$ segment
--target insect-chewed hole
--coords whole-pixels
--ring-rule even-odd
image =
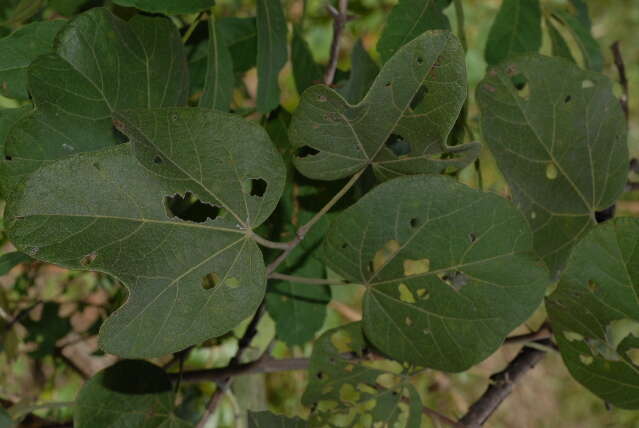
[[[422,57],[417,57],[417,62],[419,65],[423,64],[424,61]]]
[[[12,159],[12,157],[8,155],[5,155],[4,159],[7,161],[11,161]]]
[[[97,256],[98,255],[94,252],[92,252],[86,255],[81,258],[80,263],[83,266],[90,266],[96,258]]]
[[[572,99],[571,95],[567,95],[564,99],[564,103],[566,103],[566,104],[570,102]]]
[[[477,237],[475,233],[474,232],[470,232],[468,236],[471,243],[474,243],[476,241]]]
[[[348,246],[348,244],[346,243],[342,243],[341,245],[341,249],[346,249]]]
[[[162,157],[158,155],[157,155],[153,158],[153,162],[156,164],[161,164],[163,161]]]
[[[164,203],[167,215],[170,219],[176,217],[183,220],[201,223],[206,221],[208,219],[214,220],[219,214],[220,209],[214,205],[202,202],[198,199],[190,192],[186,192],[183,196],[176,194],[164,197]]]
[[[297,154],[298,157],[303,158],[309,156],[313,156],[319,153],[319,151],[309,146],[303,146],[298,149]]]
[[[267,187],[267,182],[260,178],[256,178],[258,179],[251,179],[251,188],[250,195],[253,196],[261,197],[265,194]]]
[[[213,289],[219,285],[220,283],[220,279],[221,279],[218,273],[217,272],[213,272],[204,276],[201,281],[201,285],[203,289],[208,290]]]
[[[415,110],[423,100],[425,96],[428,92],[428,88],[424,85],[422,85],[413,97],[410,104],[410,109]]]
[[[411,228],[415,228],[419,226],[420,224],[420,223],[419,219],[415,218],[411,218],[409,222]]]
[[[511,81],[513,85],[517,91],[518,96],[524,99],[528,99],[530,95],[530,88],[528,83],[528,79],[526,78],[524,74],[520,73],[512,76]]]
[[[388,87],[392,86],[392,82],[390,81],[388,81],[385,83],[385,87]]]
[[[391,134],[385,143],[386,147],[390,149],[396,156],[402,156],[410,154],[412,149],[411,148],[410,143],[401,136],[397,134]]]

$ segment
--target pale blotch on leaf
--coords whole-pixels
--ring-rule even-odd
[[[344,330],[339,330],[331,335],[331,342],[334,347],[338,353],[344,353],[349,352],[353,349],[351,349],[352,338],[349,333]]]
[[[565,338],[570,342],[576,341],[580,341],[584,340],[584,337],[580,334],[575,332],[569,331],[564,331],[563,333]]]
[[[400,283],[398,287],[398,290],[400,295],[399,297],[401,301],[408,303],[416,303],[416,301],[413,294],[406,284],[402,283]]]
[[[343,384],[340,388],[339,394],[341,402],[342,401],[350,402],[354,403],[358,401],[360,397],[360,394],[355,388],[352,384]]]
[[[376,272],[382,268],[386,263],[392,259],[400,249],[400,243],[396,240],[390,240],[381,248],[376,252],[373,258],[372,265],[372,271]]]
[[[407,316],[406,318],[405,316],[405,322],[406,326],[410,326],[409,327],[413,324],[413,322],[411,318]]]
[[[352,364],[347,364],[349,365],[345,366],[344,370],[348,372],[352,372],[354,368],[354,365]]]
[[[591,88],[595,86],[593,81],[589,80],[583,80],[582,83],[582,89],[584,89]]]
[[[206,275],[202,278],[201,284],[202,288],[206,289],[207,290],[215,288],[220,282],[220,277],[218,273],[217,272],[213,272]]]
[[[634,320],[626,318],[624,319],[617,320],[610,322],[606,328],[606,340],[612,349],[616,350],[620,343],[627,337],[631,335],[639,339],[639,322]]]
[[[547,179],[551,180],[555,180],[558,176],[558,170],[554,163],[550,162],[546,167],[546,169],[545,174]]]
[[[359,391],[363,393],[371,395],[375,395],[379,393],[377,392],[379,391],[367,384],[361,383],[360,382],[357,386],[358,391]],[[374,401],[373,402],[373,406],[369,408],[372,409],[373,408],[375,403],[374,402],[376,400],[370,400],[363,403],[370,403],[370,401]],[[370,409],[365,409],[368,410]]]
[[[626,356],[631,360],[634,365],[639,366],[639,348],[634,348],[627,351],[626,352]]]
[[[580,361],[585,365],[589,365],[592,364],[593,360],[594,360],[592,356],[581,354],[579,356]]]
[[[385,374],[381,374],[376,378],[375,382],[381,386],[388,389],[392,389],[398,382],[398,377],[390,373],[383,373]]]
[[[80,263],[83,266],[88,266],[92,264],[95,259],[96,259],[97,255],[95,252],[92,252],[81,258]]]
[[[238,278],[234,277],[230,277],[225,280],[225,285],[231,288],[237,288],[240,284]]]
[[[595,281],[591,280],[589,280],[587,284],[588,290],[593,293],[597,291],[598,287],[597,283]]]
[[[403,264],[404,276],[418,275],[429,272],[430,267],[430,261],[428,258],[414,260],[408,259],[404,260]]]
[[[421,288],[416,291],[417,296],[421,299],[425,300],[429,298],[430,296],[430,294],[427,289]]]
[[[331,400],[323,400],[318,402],[317,406],[317,410],[321,412],[325,411],[329,411],[337,407],[338,405],[337,401]]]

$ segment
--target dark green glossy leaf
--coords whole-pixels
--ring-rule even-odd
[[[174,352],[212,337],[224,334],[253,312],[264,296],[265,270],[261,253],[250,237],[250,229],[259,226],[272,212],[282,192],[285,174],[282,162],[263,129],[239,117],[213,110],[181,108],[127,111],[116,115],[119,129],[131,139],[133,146],[126,144],[100,152],[83,154],[43,167],[26,180],[8,206],[6,215],[10,238],[16,246],[36,258],[75,269],[88,269],[111,273],[129,288],[129,299],[101,326],[100,343],[104,350],[125,357],[149,357]]]
[[[89,0],[49,0],[48,3],[49,7],[64,16],[71,16],[77,12],[84,4],[88,3]]]
[[[553,272],[561,268],[573,244],[594,223],[594,212],[610,207],[622,192],[626,181],[628,152],[626,145],[626,127],[623,113],[612,91],[609,79],[597,73],[584,71],[563,59],[533,55],[506,62],[490,70],[478,87],[477,97],[482,113],[481,123],[483,135],[510,187],[515,201],[526,214],[535,233],[535,248]]]
[[[379,349],[394,359],[446,371],[462,371],[486,358],[500,346],[508,333],[524,321],[539,306],[548,282],[547,272],[532,253],[532,235],[526,220],[510,202],[493,194],[476,191],[443,176],[414,176],[395,179],[377,186],[335,220],[323,245],[327,265],[346,280],[365,285],[363,323],[366,337]]]
[[[12,126],[32,111],[32,106],[25,106],[20,108],[0,109],[0,159],[4,158],[4,151],[6,138],[10,131]]]
[[[247,18],[227,17],[219,20],[218,24],[224,40],[227,45],[231,55],[235,73],[240,73],[245,72],[256,66],[257,48],[257,26],[255,18]]]
[[[353,48],[351,56],[351,69],[349,78],[346,84],[340,91],[348,103],[353,104],[359,103],[365,96],[369,89],[372,85],[379,72],[379,68],[366,51],[360,38],[356,43]]]
[[[259,412],[254,412],[248,411],[248,428],[306,428],[307,426],[306,421],[299,418],[289,418],[282,416],[276,415],[267,411]]]
[[[186,14],[199,12],[210,8],[215,4],[215,0],[114,0],[114,3],[122,6],[133,7],[147,12],[156,13],[160,13],[168,15]]]
[[[53,42],[56,35],[67,21],[56,20],[31,23],[21,28],[4,38],[0,39],[0,56],[2,60],[0,67],[0,94],[9,98],[22,99],[29,99],[27,88],[27,68],[36,57],[53,51]]]
[[[81,152],[98,150],[121,142],[111,123],[111,113],[116,110],[131,108],[170,106],[185,104],[188,90],[188,74],[185,57],[178,32],[170,21],[164,18],[153,18],[137,15],[126,23],[103,8],[96,8],[80,15],[66,25],[57,36],[56,53],[40,56],[29,68],[29,86],[36,108],[33,114],[16,124],[7,138],[5,151],[13,160],[0,163],[3,192],[7,192],[23,177],[48,162]]]
[[[278,80],[279,72],[288,60],[287,41],[287,28],[283,10],[281,0],[257,0],[257,68],[258,74],[257,107],[258,112],[266,113],[276,108],[279,104],[280,89]]]
[[[506,59],[525,53],[538,52],[542,42],[541,21],[541,11],[539,0],[504,0],[489,33],[485,53],[486,62],[490,65],[497,64]]]
[[[578,45],[582,53],[586,68],[595,71],[600,72],[603,70],[604,60],[599,44],[593,37],[591,33],[590,27],[586,27],[580,18],[563,11],[557,11],[556,15],[567,27],[570,31]]]
[[[570,257],[557,289],[547,300],[547,306],[554,334],[564,361],[574,378],[594,393],[614,406],[629,409],[639,409],[639,270],[639,254],[636,250],[639,239],[639,219],[621,218],[597,226],[576,245]]]
[[[452,128],[466,98],[466,75],[463,50],[458,40],[448,31],[431,31],[425,33],[403,47],[384,65],[364,99],[356,105],[349,104],[339,93],[324,85],[317,85],[306,90],[292,120],[289,137],[293,147],[300,150],[295,160],[295,167],[308,178],[330,180],[347,177],[370,165],[379,178],[385,179],[404,174],[427,173],[438,173],[448,167],[462,167],[475,159],[479,148],[476,143],[450,147],[446,146],[446,139]]]
[[[360,360],[363,356],[366,345],[360,322],[328,330],[315,342],[309,368],[309,382],[301,402],[313,409],[309,423],[310,427],[372,427],[382,423],[386,426],[409,428],[419,428],[421,417],[421,399],[409,381],[410,371],[396,362],[384,360]],[[409,404],[402,403],[402,398],[408,399]]]
[[[229,51],[223,39],[223,36],[212,15],[208,22],[209,30],[207,70],[205,81],[204,92],[199,103],[199,107],[210,108],[214,108],[223,111],[228,111],[233,93],[234,83],[233,65]]]
[[[574,58],[568,45],[564,38],[554,24],[551,19],[545,19],[546,25],[550,37],[552,49],[552,55],[565,58],[572,62],[575,62]]]
[[[322,82],[322,70],[319,64],[315,63],[312,53],[299,28],[295,26],[291,46],[291,58],[293,70],[293,74],[297,91],[300,95],[309,87],[315,84]]]
[[[12,268],[22,263],[31,261],[31,257],[23,253],[17,252],[9,252],[11,253],[6,253],[0,256],[0,275],[4,275],[8,273]]]
[[[143,428],[187,428],[193,426],[189,423],[176,417],[174,413],[174,396],[171,383],[165,372],[158,367],[145,361],[129,360],[123,360],[103,370],[87,381],[78,394],[74,414],[74,428],[91,428],[95,427],[106,428],[128,427]]]
[[[71,324],[68,318],[63,318],[59,316],[60,304],[53,302],[47,302],[43,304],[41,315],[39,319],[35,321],[29,318],[21,322],[28,332],[24,342],[33,342],[37,344],[37,348],[29,354],[34,358],[39,359],[54,354],[57,341],[66,335],[71,331]]]
[[[450,29],[450,24],[447,17],[443,14],[443,10],[447,7],[450,2],[449,0],[400,0],[390,13],[387,24],[382,33],[377,46],[377,49],[384,63],[390,59],[400,48],[423,33],[428,30],[443,29]]]

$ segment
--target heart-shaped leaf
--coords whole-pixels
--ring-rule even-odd
[[[378,186],[341,214],[334,222],[325,241],[324,252],[328,266],[348,281],[365,285],[363,323],[366,336],[378,349],[395,359],[446,371],[461,371],[481,361],[499,347],[508,333],[526,319],[540,304],[547,282],[547,272],[532,254],[532,235],[525,219],[510,202],[491,193],[481,193],[443,176],[414,176],[394,179]]]
[[[290,134],[291,145],[299,150],[295,163],[298,170],[307,177],[324,180],[334,180],[349,176],[371,164],[377,176],[384,179],[404,174],[437,173],[450,166],[460,168],[475,159],[479,148],[477,144],[468,144],[452,147],[446,146],[446,139],[452,128],[466,98],[466,75],[463,50],[458,40],[448,31],[431,31],[425,33],[403,47],[385,64],[365,97],[359,104],[351,105],[337,92],[324,85],[313,86],[305,91],[291,123]]]
[[[127,357],[149,357],[174,352],[230,330],[254,311],[264,295],[265,271],[261,253],[250,237],[252,228],[259,226],[272,212],[282,192],[285,172],[282,161],[263,129],[238,117],[213,110],[181,108],[135,111],[117,114],[117,127],[132,139],[133,147],[126,144],[100,152],[83,154],[45,166],[29,177],[9,203],[6,216],[12,243],[36,258],[76,269],[89,269],[112,273],[130,289],[129,300],[103,324],[100,334],[101,346],[108,352]]]
[[[574,247],[557,289],[546,301],[552,327],[564,361],[574,378],[603,399],[617,407],[639,410],[639,254],[636,250],[639,239],[639,219],[621,218],[597,226],[591,231]]]
[[[168,19],[146,17],[138,14],[126,23],[103,8],[96,8],[80,15],[66,25],[57,36],[55,54],[42,55],[31,64],[28,71],[29,89],[36,108],[33,114],[16,124],[7,138],[6,153],[11,160],[0,163],[3,191],[7,192],[19,179],[47,162],[81,152],[98,150],[120,142],[111,124],[111,112],[123,109],[182,105],[186,102],[188,79],[185,57],[177,29]]]
[[[174,413],[174,395],[171,383],[165,372],[158,367],[145,361],[133,360],[123,360],[103,370],[90,379],[82,388],[77,396],[74,417],[74,427],[81,428],[90,428],[94,427],[107,428],[127,427],[146,428],[187,428],[193,425],[179,418]]]
[[[626,126],[624,116],[618,101],[612,92],[610,80],[597,73],[584,71],[564,59],[533,55],[505,62],[491,69],[477,88],[477,99],[482,112],[481,124],[483,135],[500,168],[512,190],[515,201],[527,215],[535,234],[535,249],[553,271],[561,269],[572,246],[594,223],[594,212],[610,207],[622,192],[627,178],[628,151],[626,145]]]

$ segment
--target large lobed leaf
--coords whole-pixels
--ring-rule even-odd
[[[429,31],[404,46],[385,64],[362,101],[355,105],[349,104],[339,93],[324,85],[316,85],[306,90],[293,117],[289,134],[292,146],[301,150],[295,160],[296,168],[307,177],[324,180],[332,180],[347,177],[371,164],[378,178],[385,179],[400,175],[422,173],[438,173],[448,167],[463,167],[477,157],[478,145],[473,143],[452,147],[446,146],[446,139],[454,124],[466,98],[466,74],[463,49],[455,36],[446,31]]]
[[[282,192],[285,172],[281,159],[263,129],[238,117],[213,110],[181,108],[169,108],[116,113],[117,127],[133,141],[101,152],[84,154],[53,163],[35,172],[19,187],[7,208],[9,235],[18,248],[39,259],[76,269],[89,269],[110,273],[122,281],[130,291],[129,300],[103,324],[100,334],[100,345],[108,352],[127,357],[147,357],[165,354],[225,333],[253,312],[264,296],[265,270],[261,253],[250,237],[250,229],[259,226],[272,212]],[[207,208],[200,223],[180,220],[172,210],[170,198],[190,196],[201,199],[196,205]]]
[[[18,180],[48,162],[81,152],[98,150],[117,144],[119,140],[112,127],[111,116],[113,111],[132,108],[146,108],[182,105],[186,103],[188,84],[188,74],[184,52],[177,30],[168,19],[147,17],[139,15],[126,22],[102,8],[95,8],[78,16],[67,24],[57,36],[55,54],[42,55],[30,65],[28,71],[29,89],[36,107],[34,113],[18,122],[7,137],[6,152],[11,160],[0,163],[3,192],[8,193]]]
[[[532,254],[532,236],[526,220],[510,202],[493,194],[473,190],[447,177],[437,176],[414,176],[398,178],[381,184],[340,215],[331,227],[324,245],[327,265],[345,279],[366,286],[363,307],[363,325],[367,338],[379,349],[394,359],[446,371],[462,371],[481,361],[497,349],[510,331],[527,319],[540,303],[547,283],[547,272]]]
[[[575,65],[563,59],[532,55],[504,62],[490,70],[477,89],[477,98],[482,113],[481,124],[484,138],[512,190],[515,201],[526,214],[535,234],[535,248],[553,272],[561,269],[572,246],[594,223],[594,213],[612,205],[623,190],[626,181],[628,152],[626,144],[626,126],[624,116],[618,101],[612,92],[610,80],[600,74],[581,70]]]

